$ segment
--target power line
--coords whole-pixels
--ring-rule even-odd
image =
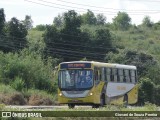
[[[15,47],[13,48],[17,47],[26,47],[26,44],[22,42],[24,41],[21,41],[21,46],[19,46],[19,43],[17,43],[18,42],[18,41],[14,39],[11,41],[13,41],[17,42],[13,44],[10,44],[10,41],[6,40],[8,41],[0,39],[0,41],[4,43],[3,45],[6,45],[4,46],[9,45],[13,47],[11,48]],[[77,45],[69,44],[64,43],[66,44],[63,43],[59,43],[49,42],[52,43],[62,45],[70,45],[74,47],[80,46],[81,47],[87,47],[90,48],[87,46]],[[89,52],[90,55],[90,53],[93,54],[106,55],[104,54],[96,53],[92,52]],[[60,49],[64,50],[65,49],[67,49],[65,47],[60,47]],[[85,51],[81,51],[77,50],[79,51],[75,50],[73,51],[82,52],[87,52]],[[104,47],[90,47],[93,48],[102,48]],[[109,47],[111,48],[108,48],[109,49],[116,49],[113,47]],[[72,49],[68,49],[68,47],[67,50],[70,50],[70,52],[74,50]],[[54,48],[52,49],[56,49],[58,48]],[[133,55],[131,56],[135,56],[137,55]],[[5,37],[7,36],[2,36]],[[108,49],[106,48],[103,49]],[[154,55],[157,56],[159,55]],[[7,38],[9,38],[8,36]]]
[[[52,47],[54,48],[47,48],[50,49],[55,50],[61,52],[68,52],[78,54],[82,54],[93,55],[97,55],[95,54],[100,55],[106,55],[104,54],[92,52],[81,51],[79,50],[67,49],[64,47],[58,48]],[[14,49],[18,47],[18,48],[22,48],[27,46],[25,44],[21,44],[21,46],[19,46],[19,43],[10,44],[10,41],[6,41],[0,40],[0,41],[4,41],[3,42],[4,47],[9,47]]]
[[[159,0],[123,0],[126,1],[132,1],[145,2],[160,2]]]
[[[67,55],[72,56],[80,57],[84,58],[85,57],[94,58],[95,59],[96,58],[97,60],[98,56],[93,56],[81,54],[77,54],[69,53],[64,52],[66,53],[58,51],[52,51],[52,50],[49,52],[57,53],[62,56],[62,55],[65,56]]]
[[[61,57],[62,55],[68,57],[73,57],[71,58],[75,57],[73,58],[81,57],[82,58],[86,57],[92,59],[99,59],[99,56],[91,56],[87,54],[75,54],[71,52],[73,51],[67,51],[67,53],[65,49],[64,51],[63,49],[59,51],[54,51],[54,48],[47,48],[49,49],[44,50],[49,52],[52,53],[56,53],[60,55]],[[149,62],[152,60],[146,60],[145,56],[143,60],[143,57],[140,58],[136,61],[143,62]],[[16,46],[5,46],[5,47],[14,49]],[[136,55],[128,55],[131,56],[138,56]],[[76,52],[75,50],[74,52],[78,53],[78,51]],[[158,56],[160,55],[156,55],[154,56]],[[0,45],[0,46],[4,47],[1,45]],[[101,60],[103,60],[102,58]]]
[[[44,50],[50,53],[58,54],[58,56],[72,57],[77,58],[86,58],[84,57],[88,58],[93,59],[103,60],[101,56],[101,58],[98,56],[93,56],[82,54],[76,54],[63,51],[65,52],[55,51],[52,49],[46,49],[48,50]]]
[[[13,36],[6,36],[1,34],[0,37],[2,36],[3,37],[10,38],[14,39],[12,38],[19,39],[26,39],[26,37],[21,38]]]
[[[31,1],[30,0],[26,0],[24,1],[28,2],[41,5],[43,6],[55,8],[67,10],[72,10],[70,9],[59,7],[53,6],[40,3]],[[79,11],[78,9],[78,12],[85,12],[83,11]]]
[[[81,51],[77,50],[79,51],[71,49],[67,49],[63,47],[64,48],[58,48],[60,49],[56,48],[51,48],[54,49],[51,51],[54,52],[55,52],[55,51],[52,51],[54,50],[58,50],[60,51],[56,51],[57,52],[62,53],[66,52],[69,53],[73,53],[78,54],[79,53],[83,55],[85,53],[86,53],[85,56],[87,53],[88,56],[92,54],[106,55],[104,54],[97,53],[91,52]],[[10,48],[16,49],[14,48],[18,47],[22,48],[27,46],[23,44],[23,41],[20,47],[19,44],[19,43],[14,44],[10,44],[10,41],[5,41],[1,39],[0,40],[1,41],[5,44],[1,45],[0,46]],[[4,37],[10,38],[11,37],[3,36]],[[128,55],[131,56],[137,56],[135,55]],[[13,40],[17,42],[17,40],[13,39]],[[155,55],[153,56],[157,56],[159,55]],[[21,39],[23,39],[22,37]],[[8,46],[9,45],[11,46]]]
[[[73,51],[74,50],[70,50],[61,48],[53,48],[53,50],[55,50],[63,52],[70,52],[79,54],[83,54],[96,55],[105,55],[107,54],[96,53],[84,51],[81,51],[77,50],[79,51],[75,50]]]
[[[107,9],[116,10],[121,10],[119,11],[124,10],[125,10],[127,9],[122,9],[110,8],[102,7],[89,5],[76,3],[66,1],[62,0],[57,0],[55,1],[60,1],[60,2],[72,4],[77,5],[89,7],[98,8],[103,9],[105,9],[109,10]],[[160,10],[126,10],[128,11],[158,11]],[[133,1],[141,1],[139,0],[130,0]],[[160,2],[160,1],[156,1],[156,2]],[[146,2],[147,0],[144,1]],[[153,0],[149,0],[151,1]],[[126,0],[126,1],[127,1],[128,0]]]
[[[43,3],[34,2],[29,0],[24,0],[28,2],[30,2],[35,4],[39,4],[39,5],[47,6],[47,7],[58,8],[59,9],[71,10],[71,9],[68,9],[63,7],[52,6],[53,5],[43,4]],[[130,13],[130,15],[145,15],[145,13],[152,13],[152,14],[156,14],[159,13],[160,10],[158,11],[156,10],[156,11],[152,11],[152,12],[146,11],[146,12],[141,12],[141,13],[140,12],[139,13],[136,13],[133,11],[133,13]],[[101,13],[106,13],[107,15],[117,15],[117,12],[113,12],[113,11],[99,11],[99,10],[91,10],[94,11],[94,13],[98,13],[101,12]],[[85,12],[87,9],[85,9],[85,11],[75,10],[79,12]],[[59,5],[59,6],[64,6],[64,5]],[[70,6],[70,8],[72,8],[73,6]],[[51,3],[56,5],[55,3]],[[76,8],[76,9],[80,9],[80,8]],[[95,11],[99,11],[99,12],[95,12]],[[83,7],[82,9],[84,9]],[[40,1],[40,0],[39,0]],[[58,4],[57,4],[58,5]],[[68,7],[69,7],[69,6]],[[74,7],[75,8],[75,7]]]
[[[54,48],[54,47],[53,48],[46,48],[53,51],[53,50],[57,50],[62,52],[74,52],[74,53],[81,53],[82,54],[86,53],[86,54],[94,54],[95,55],[95,54],[98,54],[98,55],[106,55],[106,54],[95,53],[95,52],[77,51],[77,50],[73,50],[73,49],[66,49],[67,48],[61,47],[61,48]],[[11,43],[9,41],[3,41],[4,43],[3,45],[8,45],[7,43]],[[12,43],[11,46],[15,48],[15,47],[19,47],[19,46],[16,46],[16,44],[13,45]],[[128,56],[137,56],[137,55],[128,55]],[[21,47],[25,47],[22,43],[22,46]],[[158,55],[154,55],[154,56],[158,56]],[[2,46],[2,45],[1,45]]]
[[[79,9],[86,10],[88,9],[77,7],[71,6],[59,4],[51,2],[50,2],[43,0],[38,0],[36,1],[41,1],[42,2],[51,4],[56,5],[62,6],[66,7]],[[111,12],[114,13],[111,11],[105,11],[95,10],[91,10],[93,11],[106,12]],[[117,13],[116,11],[115,13]]]
[[[49,42],[46,44],[54,43],[52,44],[59,45],[65,45],[63,46],[67,45],[66,46],[78,47],[87,48],[91,48],[95,49],[95,48],[99,49],[108,50],[114,50],[116,48],[114,47],[106,47],[108,48],[100,47],[95,47],[83,45],[78,45],[74,44],[73,46],[72,42],[68,41],[69,43],[70,44],[63,42],[60,43],[56,42],[57,43],[53,42]],[[79,43],[80,43],[80,42],[79,41]]]
[[[69,45],[67,46],[80,47],[87,48],[91,48],[96,49],[94,48],[106,50],[112,50],[116,48],[114,47],[109,47],[105,48],[100,46],[98,47],[94,47],[83,45],[79,45],[81,44],[81,40],[80,42],[66,41],[67,40],[63,41],[59,41],[53,42],[55,41],[51,42],[52,41],[48,42],[47,43],[47,44],[51,44],[52,43],[56,45],[67,45],[65,46]],[[26,39],[24,38],[18,38],[14,37],[14,40],[12,37],[6,36],[2,36],[5,38],[11,38],[11,41],[15,41],[14,44],[20,44],[17,42],[19,42],[23,45],[26,45],[27,44],[26,41],[17,41],[16,39]],[[6,40],[5,40],[4,42],[11,42]],[[4,41],[2,40],[0,40],[0,41]],[[73,35],[72,37],[74,37]]]

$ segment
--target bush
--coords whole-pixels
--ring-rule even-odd
[[[4,104],[0,104],[0,111],[2,111],[5,107],[5,105]]]
[[[0,93],[3,94],[10,94],[10,95],[16,92],[16,90],[14,89],[9,85],[0,84]]]
[[[32,88],[49,91],[50,92],[55,92],[54,85],[53,83],[55,79],[53,77],[53,71],[54,63],[56,63],[56,61],[49,59],[50,60],[45,60],[45,63],[42,59],[41,56],[33,53],[28,53],[30,52],[23,50],[25,51],[20,52],[20,54],[14,53],[16,54],[10,53],[6,54],[0,53],[0,59],[1,57],[4,62],[0,62],[0,76],[2,76],[2,78],[0,78],[0,82],[5,84],[9,84],[14,88],[17,90],[21,91],[23,88],[23,87],[27,89]]]
[[[139,100],[138,99],[139,104],[144,105],[145,101],[146,102],[154,103],[154,90],[155,86],[153,82],[148,78],[141,78],[140,83],[139,92],[138,96]]]
[[[156,105],[160,105],[160,85],[158,85],[155,87],[154,94],[154,102]]]
[[[24,83],[25,84],[23,80],[21,79],[23,78],[16,77],[15,79],[11,84],[11,85],[15,90],[22,91],[24,87]]]

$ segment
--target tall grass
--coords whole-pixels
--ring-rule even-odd
[[[16,92],[16,90],[9,85],[0,84],[0,94],[12,94]]]

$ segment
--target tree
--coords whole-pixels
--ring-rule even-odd
[[[46,45],[44,52],[46,57],[49,56],[55,57],[59,57],[57,51],[56,53],[56,48],[60,46],[58,46],[59,44],[57,46],[57,43],[59,43],[61,39],[60,38],[60,34],[56,27],[51,25],[47,25],[49,26],[46,26],[46,29],[44,34],[43,35],[44,41]]]
[[[97,20],[93,12],[89,10],[88,9],[87,13],[86,13],[81,16],[82,18],[82,20],[83,24],[96,25],[97,24]]]
[[[81,32],[80,28],[81,24],[81,19],[80,15],[79,15],[73,10],[69,11],[64,13],[64,18],[63,18],[64,20],[63,27],[60,31],[61,36],[61,40],[63,44],[59,47],[61,51],[61,55],[63,56],[65,57],[63,57],[65,61],[69,61],[73,59],[73,57],[78,60],[79,58],[83,58],[83,54],[82,56],[80,52],[78,54],[78,52],[80,48],[81,47],[77,47],[75,43],[79,43],[79,45],[82,45],[84,42],[82,38],[81,37]],[[72,55],[72,59],[71,57]]]
[[[153,21],[152,23],[149,16],[145,16],[142,22],[142,25],[146,27],[150,27],[149,28],[153,26]]]
[[[62,31],[66,31],[75,32],[80,31],[81,21],[81,17],[73,10],[71,10],[65,13],[64,14],[64,26]],[[77,31],[74,31],[75,30]]]
[[[154,92],[155,86],[153,82],[152,83],[151,79],[146,78],[142,78],[140,81],[139,93],[138,97],[139,101],[138,102],[142,104],[144,104],[144,102],[149,102],[153,103],[154,101]]]
[[[27,34],[27,30],[24,24],[19,21],[19,20],[14,17],[8,22],[7,27],[8,38],[9,38],[11,43],[13,43],[12,49],[17,51],[18,50],[23,48],[27,46],[27,40],[26,38]]]
[[[159,103],[160,97],[160,85],[158,85],[155,87],[154,94],[154,103],[158,105],[160,105],[160,101]]]
[[[158,21],[158,22],[153,24],[153,28],[156,30],[160,30],[160,21]]]
[[[102,14],[99,14],[96,16],[97,20],[97,25],[104,25],[106,21],[106,17]]]
[[[93,60],[104,61],[104,60],[106,53],[108,53],[110,51],[114,51],[113,45],[112,47],[112,38],[109,30],[108,29],[104,29],[102,28],[100,29],[95,30],[95,34],[93,35],[89,35],[91,36],[90,40],[91,39],[90,43],[88,44],[89,48],[89,52],[93,53],[92,58]],[[113,48],[112,50],[111,48],[112,48]]]
[[[45,25],[39,24],[41,25],[35,25],[37,26],[33,29],[40,31],[45,31],[47,25]]]
[[[81,25],[81,18],[75,11],[71,10],[63,14],[63,25],[61,28],[57,28],[55,25],[47,28],[44,35],[44,40],[46,44],[46,51],[49,50],[48,52],[52,53],[47,55],[51,55],[53,57],[59,57],[63,58],[64,61],[68,61],[79,60],[85,58],[88,60],[99,60],[103,61],[103,59],[106,53],[106,52],[110,51],[107,48],[112,46],[111,41],[112,38],[109,30],[107,29],[99,29],[93,32],[95,33],[95,34],[87,32],[88,30],[89,29],[83,30],[80,29]]]
[[[114,18],[113,19],[113,23],[115,27],[115,29],[120,30],[128,30],[128,28],[129,28],[131,23],[131,19],[127,13],[123,12],[118,12],[118,15]]]
[[[23,23],[26,27],[27,31],[28,30],[34,27],[33,26],[32,23],[33,25],[33,19],[32,21],[31,16],[27,15],[25,17],[25,21],[24,19]]]
[[[3,29],[5,25],[5,18],[4,9],[2,7],[0,10],[0,34],[2,34]]]
[[[63,23],[63,16],[59,15],[58,16],[54,18],[53,23],[56,27],[62,27]]]
[[[5,51],[7,49],[7,45],[6,45],[8,42],[5,36],[4,28],[5,26],[5,17],[4,10],[2,7],[0,10],[0,50]]]

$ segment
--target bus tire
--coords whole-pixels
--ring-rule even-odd
[[[94,104],[93,103],[92,108],[99,108],[100,105],[98,104]]]
[[[105,104],[105,94],[102,94],[101,97],[100,101],[100,105],[102,108]]]
[[[68,104],[69,109],[73,109],[75,106],[75,104]]]
[[[128,106],[128,95],[126,93],[124,96],[123,102],[123,106],[126,107]]]

